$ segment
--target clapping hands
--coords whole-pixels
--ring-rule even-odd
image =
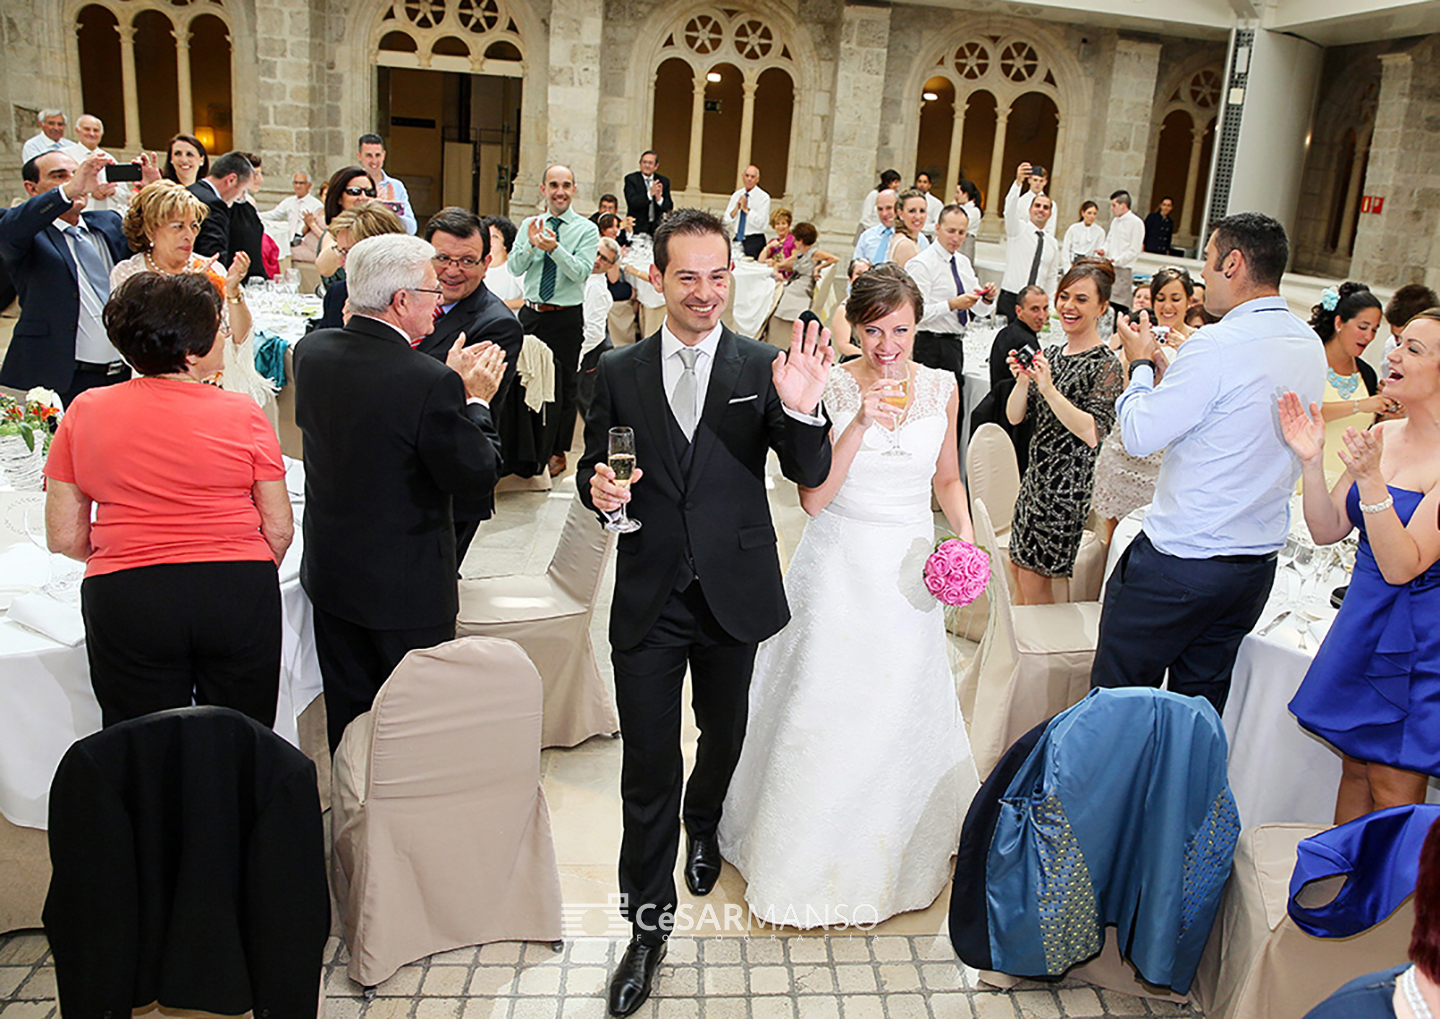
[[[1383,449],[1383,433],[1377,429],[1362,431],[1350,426],[1344,433],[1341,447],[1338,451],[1339,458],[1356,481],[1372,481],[1385,484],[1381,469]]]
[[[1325,427],[1319,403],[1312,402],[1307,415],[1297,394],[1293,391],[1282,394],[1278,402],[1278,412],[1283,435],[1287,443],[1303,463],[1308,464],[1319,460],[1323,453]]]
[[[820,403],[834,356],[834,349],[830,344],[830,331],[822,327],[817,317],[810,320],[799,319],[794,324],[790,349],[779,353],[772,363],[772,377],[775,389],[783,405],[801,414],[813,415]]]
[[[555,233],[545,226],[541,216],[535,216],[530,219],[527,231],[529,242],[534,247],[547,252],[555,250],[558,245],[558,239]]]
[[[503,349],[488,341],[467,347],[465,333],[461,331],[447,353],[446,364],[460,375],[464,384],[467,397],[480,399],[489,402],[498,390],[505,368],[506,359]]]

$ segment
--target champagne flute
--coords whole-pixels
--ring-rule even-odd
[[[615,475],[614,482],[619,486],[628,490],[636,463],[634,433],[630,427],[614,427],[609,430],[608,445],[608,463]],[[628,517],[625,504],[621,504],[616,516],[605,524],[606,529],[619,533],[631,533],[640,529],[641,523]]]
[[[894,394],[882,397],[882,402],[895,408],[895,418],[890,433],[889,446],[881,455],[888,456],[910,456],[900,447],[899,432],[905,418],[908,399],[909,365],[908,360],[895,360],[882,364],[882,379],[892,383]]]

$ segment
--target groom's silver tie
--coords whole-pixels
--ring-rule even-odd
[[[683,346],[677,351],[685,367],[677,383],[672,398],[672,409],[678,424],[688,440],[692,441],[699,416],[697,408],[698,381],[694,366],[700,351],[696,348]]]

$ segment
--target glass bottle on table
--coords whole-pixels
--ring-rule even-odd
[[[617,486],[628,489],[632,478],[636,463],[634,432],[630,427],[614,427],[609,430],[607,463],[615,474],[614,481]],[[628,517],[625,503],[620,505],[616,516],[605,524],[606,529],[619,533],[631,533],[640,529],[641,523]]]

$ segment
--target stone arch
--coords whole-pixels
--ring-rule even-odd
[[[981,184],[988,209],[996,207],[1006,185],[1004,169],[996,164],[1003,159],[1010,109],[1025,94],[1039,93],[1053,102],[1058,121],[1054,160],[1063,177],[1053,181],[1051,191],[1078,192],[1079,180],[1064,177],[1064,168],[1084,165],[1083,152],[1077,151],[1079,132],[1069,130],[1069,118],[1090,108],[1091,85],[1057,29],[1041,23],[1002,16],[986,17],[983,23],[957,21],[947,30],[939,33],[921,49],[906,80],[903,131],[903,151],[918,151],[924,82],[943,76],[955,89],[954,117],[946,175],[947,183],[963,169]],[[970,155],[974,148],[965,137],[968,104],[982,93],[994,98],[995,126],[985,159]],[[1000,217],[986,216],[985,231],[1000,229]]]
[[[372,49],[378,63],[390,66],[526,77],[525,41],[516,18],[514,0],[392,0],[371,28]],[[493,55],[508,46],[518,59]]]
[[[769,0],[748,0],[743,5],[721,8],[708,3],[690,3],[666,19],[655,19],[643,27],[633,47],[629,78],[633,123],[638,125],[639,150],[654,147],[657,74],[665,63],[680,59],[692,70],[690,146],[685,172],[678,175],[687,182],[683,199],[720,198],[723,192],[701,190],[699,164],[704,147],[704,90],[707,75],[724,65],[736,67],[743,77],[741,137],[736,159],[735,180],[753,153],[754,100],[763,74],[781,69],[789,79],[794,99],[788,146],[783,149],[785,164],[782,173],[772,168],[762,179],[762,186],[779,178],[783,185],[767,189],[778,198],[792,191],[796,155],[813,130],[815,77],[820,60],[789,9]]]
[[[1213,54],[1201,53],[1166,73],[1157,85],[1149,138],[1145,192],[1137,197],[1141,209],[1149,209],[1158,199],[1157,187],[1173,192],[1177,207],[1175,215],[1177,243],[1180,236],[1193,237],[1200,227],[1208,178],[1208,156],[1212,150],[1224,84],[1224,66]],[[1182,120],[1175,115],[1182,112],[1188,117],[1189,135],[1182,135],[1176,126]],[[1161,153],[1162,139],[1167,151]]]

